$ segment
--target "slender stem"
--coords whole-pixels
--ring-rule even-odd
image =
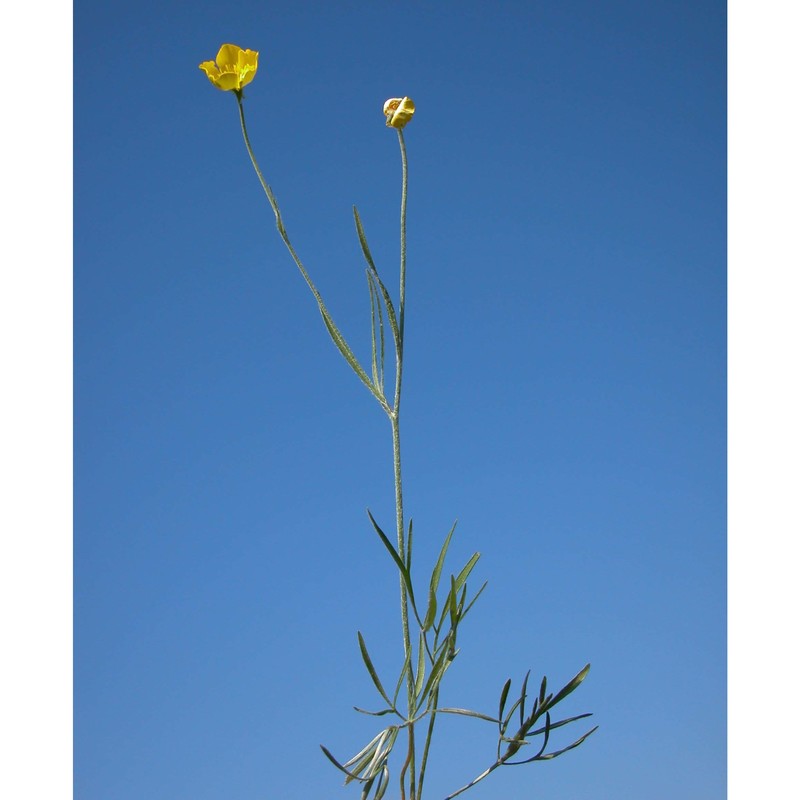
[[[358,376],[380,403],[390,419],[392,431],[398,553],[406,565],[408,561],[404,523],[400,436],[400,407],[402,383],[406,276],[406,222],[408,175],[407,155],[402,130],[397,130],[402,162],[402,185],[400,219],[400,269],[399,310],[396,341],[396,367],[394,405],[389,407],[379,384],[371,382],[330,317],[320,294],[290,241],[275,197],[256,160],[246,127],[241,90],[236,95],[242,132],[247,151],[258,178],[274,213],[277,229],[286,247],[317,302],[333,341]],[[414,723],[408,724],[408,755],[400,775],[401,795],[405,799],[404,779],[407,770],[409,774],[409,800],[417,800]],[[406,586],[400,576],[401,618],[404,650],[406,659],[413,664],[408,615],[408,599]],[[413,671],[409,668],[407,679],[408,703],[408,718],[413,719],[416,709],[415,681]],[[432,728],[431,719],[419,783],[421,790]]]
[[[500,766],[502,762],[498,761],[467,784],[446,797],[445,800],[451,800],[471,788],[484,779],[496,769]]]
[[[419,773],[419,782],[417,800],[421,800],[422,796],[425,773],[430,748],[437,714],[439,689],[438,686],[434,692],[431,711],[423,752]]]
[[[399,327],[401,344],[403,339],[404,322],[406,271],[406,214],[408,179],[408,168],[406,148],[402,129],[397,129],[399,143],[401,152],[402,166],[401,225],[400,242],[400,294]],[[396,388],[396,396],[399,401],[400,388],[398,384]]]
[[[392,432],[398,552],[403,560],[407,563],[403,505],[400,435],[400,408],[403,368],[405,294],[406,272],[406,220],[408,177],[407,155],[402,130],[398,128],[398,137],[400,146],[402,165],[402,181],[400,223],[400,279],[398,333],[397,339],[395,393],[393,408],[390,417]],[[401,576],[400,585],[402,634],[405,656],[413,662],[408,616],[408,601],[406,588]],[[417,800],[414,728],[413,722],[409,727],[409,748],[407,761],[410,775],[409,790],[410,800]],[[409,670],[407,678],[408,706],[409,718],[413,718],[415,711],[415,683],[412,670]]]
[[[389,415],[391,410],[379,387],[373,384],[355,357],[345,339],[333,322],[321,296],[294,248],[288,236],[277,201],[258,164],[247,132],[241,91],[236,91],[236,95],[242,132],[247,151],[258,178],[274,213],[277,229],[288,251],[317,302],[319,309],[332,340],[355,373],[370,391]]]
[[[236,94],[242,132],[247,151],[255,171],[275,215],[277,229],[289,252],[318,303],[322,303],[322,299],[319,293],[291,243],[287,234],[276,199],[270,187],[264,178],[254,154],[247,131],[242,100],[242,94],[239,90]]]

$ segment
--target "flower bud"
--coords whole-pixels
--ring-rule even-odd
[[[383,112],[386,117],[386,125],[398,129],[402,129],[410,120],[414,114],[415,108],[413,101],[407,96],[402,98],[392,98],[386,101],[384,105]]]

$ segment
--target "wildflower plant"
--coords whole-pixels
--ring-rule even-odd
[[[357,208],[353,207],[355,229],[365,261],[370,306],[371,358],[368,367],[362,365],[334,321],[288,235],[278,203],[256,160],[245,123],[243,88],[256,77],[259,53],[224,43],[215,59],[198,65],[216,88],[235,94],[245,147],[275,217],[278,233],[316,301],[327,332],[344,359],[387,416],[391,427],[396,518],[394,542],[368,510],[369,522],[398,572],[403,659],[391,683],[379,676],[361,632],[356,635],[363,663],[382,703],[378,710],[355,709],[361,713],[390,721],[350,759],[340,760],[321,744],[322,752],[345,777],[345,784],[358,783],[362,800],[381,800],[390,786],[390,760],[397,773],[399,795],[402,800],[421,800],[430,758],[436,719],[443,714],[471,717],[496,727],[497,744],[484,770],[443,799],[451,800],[481,782],[498,768],[550,760],[578,746],[597,729],[597,725],[563,747],[551,749],[552,733],[592,714],[585,713],[557,719],[555,708],[581,684],[591,668],[587,664],[559,690],[550,693],[544,676],[537,690],[529,691],[530,670],[513,693],[510,677],[500,689],[499,700],[492,714],[464,708],[440,706],[439,699],[444,678],[460,653],[458,643],[462,623],[488,583],[473,591],[472,574],[480,556],[475,552],[459,570],[445,569],[455,524],[447,534],[428,578],[420,584],[412,570],[413,522],[405,520],[402,485],[400,419],[403,380],[406,267],[406,214],[408,195],[408,163],[404,132],[416,109],[410,97],[388,98],[383,107],[386,125],[396,131],[401,159],[399,291],[395,302],[375,264]],[[394,379],[386,383],[387,342],[394,354]]]

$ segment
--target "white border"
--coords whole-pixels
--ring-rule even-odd
[[[0,368],[3,380],[0,398],[0,621],[3,655],[0,659],[0,734],[2,745],[0,796],[10,798],[72,798],[72,155],[72,5],[55,3],[47,5],[44,25],[41,5],[4,4],[3,30],[13,33],[4,44],[7,74],[15,77],[5,81],[0,146],[4,207],[0,215]]]
[[[729,708],[728,771],[730,800],[797,796],[795,715],[799,691],[796,677],[798,557],[800,487],[798,419],[800,412],[800,355],[798,345],[800,247],[800,175],[798,153],[800,146],[800,67],[797,42],[799,19],[797,2],[735,0],[729,3],[729,618]]]

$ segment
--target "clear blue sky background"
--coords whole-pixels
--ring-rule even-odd
[[[390,96],[410,95],[419,110],[406,132],[411,171],[404,437],[406,508],[414,520],[420,575],[456,517],[455,562],[481,551],[476,577],[490,585],[466,622],[442,702],[493,712],[504,679],[531,672],[559,684],[590,660],[593,670],[566,710],[594,712],[600,730],[584,746],[551,763],[501,770],[471,793],[472,798],[707,800],[725,795],[725,250],[726,150],[725,4],[716,0],[485,2],[108,3],[78,0],[75,10],[75,797],[83,800],[295,800],[356,796],[317,749],[321,742],[346,759],[378,728],[350,707],[377,705],[355,641],[363,630],[381,672],[400,666],[395,572],[365,518],[366,506],[390,529],[393,510],[389,423],[329,342],[313,300],[282,245],[242,143],[234,96],[215,90],[196,66],[228,41],[261,51],[260,69],[245,98],[252,143],[281,204],[288,230],[341,327],[361,356],[368,356],[368,294],[350,208],[357,203],[384,278],[396,282],[400,162],[395,133],[384,127],[381,105]],[[443,723],[425,793],[439,799],[491,763],[495,733],[475,720],[451,719]]]

